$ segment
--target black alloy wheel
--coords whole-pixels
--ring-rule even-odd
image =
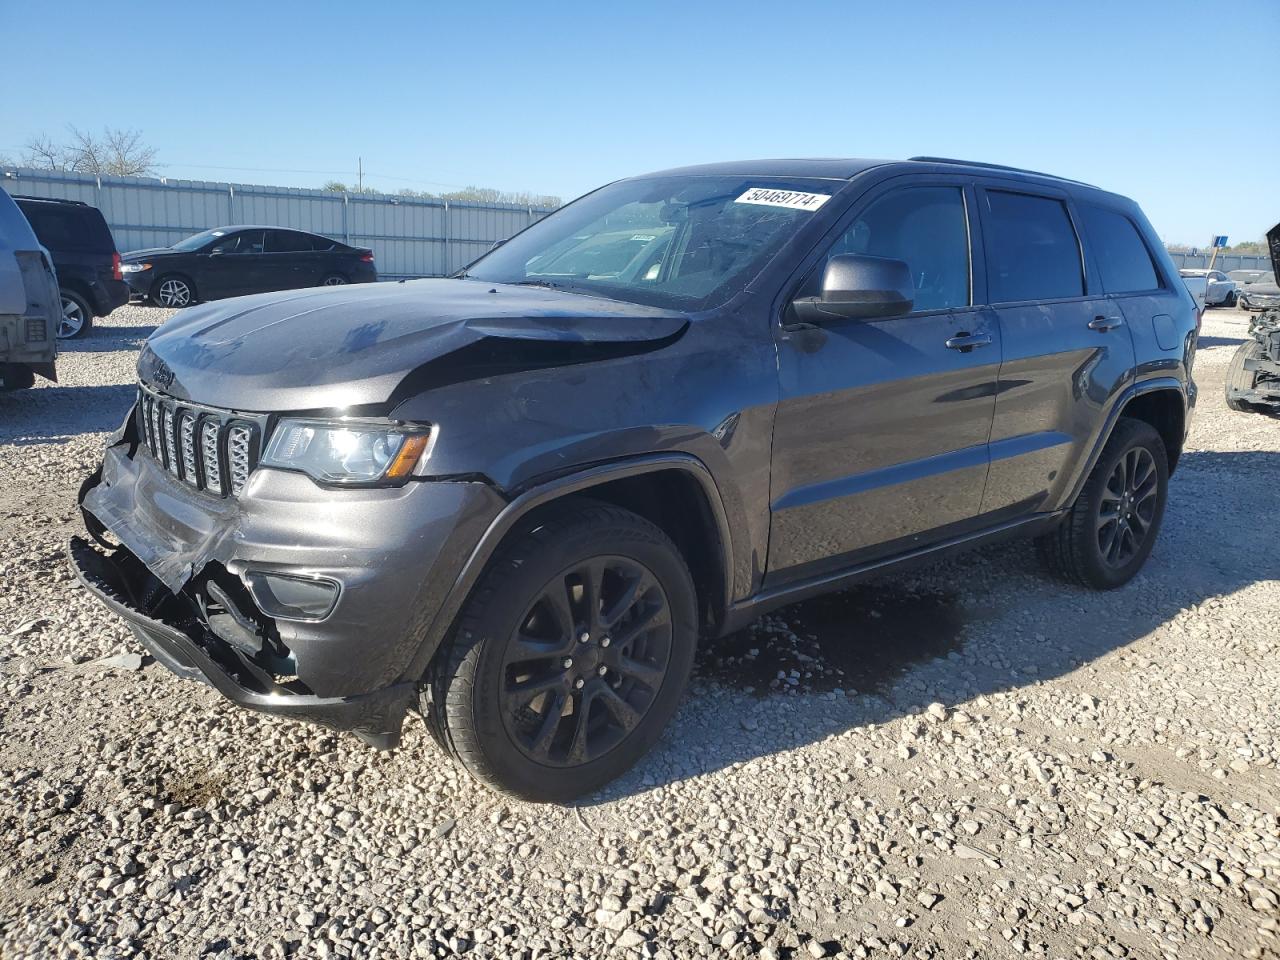
[[[692,668],[698,634],[697,595],[688,567],[671,539],[651,522],[625,509],[584,498],[572,498],[544,509],[512,532],[495,552],[459,616],[452,636],[438,652],[427,672],[424,715],[435,738],[476,780],[527,800],[564,802],[594,791],[630,768],[658,739],[677,708]]]
[[[577,766],[598,758],[614,748],[638,726],[660,692],[671,656],[672,625],[668,598],[650,570],[628,556],[594,557],[559,573],[542,588],[506,646],[503,667],[503,719],[515,745],[531,760],[553,766]]]
[[[1036,539],[1038,554],[1049,570],[1065,580],[1097,589],[1113,589],[1126,583],[1143,567],[1156,541],[1168,495],[1168,461],[1164,441],[1154,427],[1145,421],[1122,417],[1117,423],[1100,456],[1060,524]]]
[[[1139,553],[1153,527],[1158,501],[1158,475],[1154,458],[1149,450],[1143,447],[1130,448],[1116,463],[1102,490],[1096,515],[1098,546],[1104,562],[1112,568],[1123,568]]]

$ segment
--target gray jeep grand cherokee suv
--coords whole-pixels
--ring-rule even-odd
[[[138,401],[80,494],[93,544],[74,538],[69,553],[82,581],[177,675],[206,681],[244,707],[321,722],[386,748],[397,743],[406,710],[419,708],[443,747],[481,781],[527,798],[565,800],[597,788],[633,764],[659,737],[684,691],[699,637],[735,631],[766,610],[908,562],[1019,533],[1038,537],[1044,561],[1070,581],[1105,590],[1129,581],[1150,555],[1193,407],[1197,310],[1150,226],[1134,202],[1080,183],[1006,167],[919,157],[910,161],[788,160],[707,165],[622,180],[591,193],[516,235],[454,278],[266,294],[195,308],[161,326],[140,353]]]

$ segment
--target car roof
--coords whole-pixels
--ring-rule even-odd
[[[1055,175],[999,164],[930,156],[918,156],[903,160],[894,160],[863,158],[799,158],[732,161],[679,167],[642,175],[646,178],[675,175],[744,176],[849,180],[873,168],[900,167],[906,170],[930,171],[945,170],[950,172],[959,169],[974,174],[1007,174],[1072,184],[1098,189],[1088,184]]]
[[[86,202],[62,198],[46,197],[40,197],[25,195],[16,195],[12,195],[14,201],[43,203],[84,208],[90,206]]]
[[[303,233],[314,236],[321,236],[312,232],[292,227],[277,225],[253,224],[240,224],[238,225],[219,226],[206,229],[208,230],[230,232],[246,230],[283,230],[291,232]]]

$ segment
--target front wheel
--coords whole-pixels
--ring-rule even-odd
[[[1064,579],[1097,589],[1112,589],[1127,583],[1145,564],[1159,532],[1168,493],[1167,451],[1158,432],[1145,421],[1121,418],[1085,484],[1060,526],[1036,540],[1040,557],[1050,571]]]
[[[1236,291],[1230,291],[1225,298],[1223,305],[1228,308],[1236,306],[1238,295]]]
[[[159,306],[167,308],[184,308],[195,302],[195,289],[189,280],[181,276],[171,275],[162,278],[157,282],[152,294],[153,301]]]
[[[595,501],[576,500],[555,509],[500,547],[464,609],[449,645],[438,653],[428,676],[431,700],[426,715],[438,742],[477,779],[501,791],[534,801],[567,801],[597,789],[626,771],[656,742],[677,707],[693,664],[697,634],[695,590],[687,566],[674,544],[660,529],[634,513]]]

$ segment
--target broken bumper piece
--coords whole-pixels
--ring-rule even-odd
[[[416,684],[403,682],[357,696],[323,697],[300,691],[285,678],[274,677],[212,631],[195,615],[186,616],[171,594],[157,588],[158,582],[129,550],[121,546],[109,554],[74,536],[68,546],[69,561],[80,582],[125,622],[153,656],[179,677],[203,681],[238,705],[253,710],[317,723],[341,731],[352,732],[375,747],[386,749],[398,745],[404,715],[416,696]]]

